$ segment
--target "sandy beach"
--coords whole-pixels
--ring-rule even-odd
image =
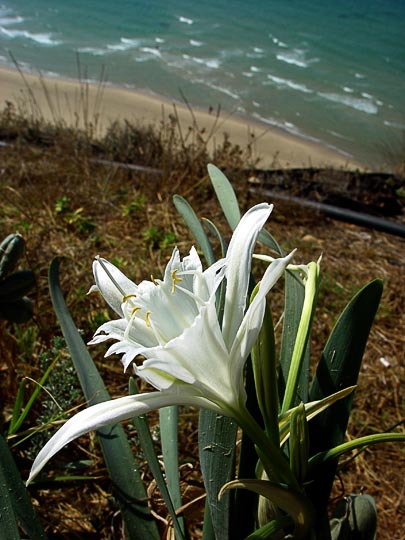
[[[361,164],[344,156],[329,148],[243,117],[221,111],[218,119],[215,111],[205,111],[193,108],[193,115],[185,104],[173,102],[162,97],[123,88],[97,84],[88,84],[69,80],[45,77],[0,67],[0,106],[2,110],[8,102],[30,114],[41,116],[50,121],[64,121],[69,125],[77,125],[81,127],[97,121],[96,135],[102,135],[112,122],[127,120],[134,123],[158,125],[176,110],[184,134],[195,120],[200,130],[204,128],[206,134],[210,134],[210,148],[222,142],[225,133],[229,135],[231,142],[244,148],[253,141],[253,157],[260,159],[258,166],[264,168],[322,167],[329,166],[347,169],[360,168]]]

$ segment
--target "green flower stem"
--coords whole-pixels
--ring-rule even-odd
[[[360,449],[373,444],[389,442],[405,442],[405,433],[381,433],[379,434],[375,434],[364,436],[354,440],[344,443],[326,451],[318,453],[309,460],[309,466],[313,468],[325,463],[329,460],[335,459],[339,457],[343,454],[353,450]]]
[[[238,411],[232,411],[232,415],[242,429],[255,445],[258,456],[262,464],[269,479],[274,482],[285,484],[292,489],[300,490],[299,484],[290,469],[288,461],[282,452],[279,445],[274,444],[251,415],[243,404]]]
[[[293,407],[295,402],[296,391],[300,375],[304,356],[309,337],[311,325],[314,313],[319,281],[319,264],[314,262],[308,263],[308,273],[305,285],[305,297],[295,343],[282,406],[281,413],[285,412]]]

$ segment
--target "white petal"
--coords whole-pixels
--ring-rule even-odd
[[[229,371],[229,355],[223,341],[215,309],[215,305],[213,301],[202,309],[193,326],[185,330],[181,335],[164,346],[146,350],[144,354],[148,361],[144,363],[145,368],[141,366],[137,368],[137,374],[143,378],[143,369],[147,370],[148,382],[160,389],[162,382],[162,371],[181,382],[191,384],[198,388],[207,397],[229,403],[234,402],[234,398]],[[153,369],[156,369],[156,382],[153,377]]]
[[[232,375],[234,379],[234,384],[238,384],[242,377],[242,372],[244,364],[256,340],[262,325],[265,308],[265,298],[270,289],[271,289],[282,275],[290,262],[295,252],[294,251],[286,257],[276,259],[269,265],[260,283],[259,289],[255,297],[249,307],[242,321],[231,349],[231,354],[233,366]]]
[[[272,210],[273,206],[266,203],[262,203],[253,207],[244,215],[233,233],[228,249],[226,257],[226,275],[227,281],[225,303],[223,322],[223,333],[225,342],[230,350],[242,320],[246,308],[246,304],[250,275],[252,255],[258,234],[263,227]]]
[[[101,258],[93,261],[93,272],[97,287],[106,301],[115,312],[122,316],[123,314],[121,307],[124,296],[136,294],[137,292],[137,286],[130,280],[117,268],[106,260]]]
[[[209,408],[217,412],[224,412],[214,404],[205,399],[195,395],[186,389],[180,394],[169,392],[155,392],[133,396],[128,396],[100,403],[81,411],[66,422],[40,451],[33,464],[27,484],[34,478],[51,458],[68,443],[90,431],[96,430],[107,425],[115,424],[123,420],[148,413],[152,410],[171,405],[182,404],[200,407]]]

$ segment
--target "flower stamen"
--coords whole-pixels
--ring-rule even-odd
[[[182,282],[183,280],[182,278],[178,277],[177,276],[177,269],[176,269],[172,271],[172,284],[171,293],[174,294],[176,284]]]
[[[151,323],[150,318],[151,312],[149,309],[146,313],[145,318],[146,326],[149,328],[151,328]]]
[[[122,300],[122,303],[126,303],[130,298],[135,298],[138,296],[135,294],[127,294],[129,295],[125,295]]]

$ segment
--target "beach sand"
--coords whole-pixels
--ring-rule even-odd
[[[209,139],[209,148],[222,143],[225,133],[229,135],[230,141],[244,149],[251,142],[254,159],[259,158],[258,168],[330,167],[349,169],[363,168],[361,164],[325,146],[294,136],[282,131],[237,115],[221,112],[218,119],[215,111],[205,111],[194,108],[192,114],[186,104],[171,101],[161,97],[124,88],[95,83],[89,84],[69,80],[45,77],[0,67],[0,103],[1,111],[9,101],[19,110],[56,122],[62,120],[69,125],[82,127],[91,123],[97,126],[95,135],[102,135],[112,122],[127,120],[132,123],[159,126],[162,121],[176,111],[184,134],[195,120],[199,129],[204,129],[207,136],[213,131]]]

